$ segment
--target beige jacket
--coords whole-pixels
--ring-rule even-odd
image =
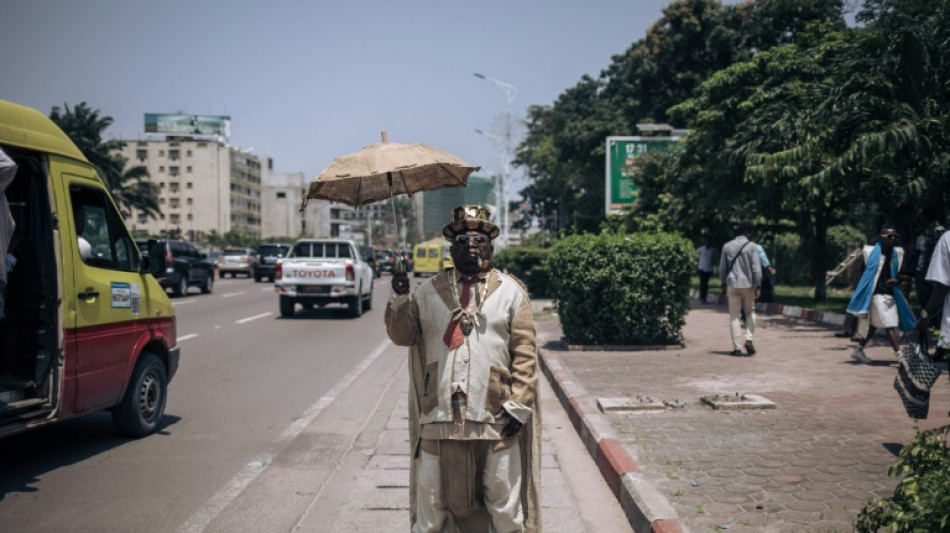
[[[425,355],[424,381],[422,393],[421,424],[453,422],[451,397],[456,392],[464,392],[467,398],[465,417],[467,421],[494,424],[496,414],[503,410],[524,424],[530,419],[537,392],[538,375],[536,341],[530,301],[520,283],[509,276],[493,270],[484,281],[476,286],[474,306],[479,306],[483,288],[487,282],[487,294],[478,314],[475,329],[459,348],[451,350],[444,343],[443,336],[452,318],[452,310],[456,307],[449,280],[458,285],[459,275],[453,271],[445,271],[425,282],[412,295],[394,296],[387,307],[386,316],[387,332],[395,344],[403,346],[419,345]]]

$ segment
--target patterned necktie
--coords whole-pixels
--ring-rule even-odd
[[[465,337],[460,327],[461,315],[459,317],[451,320],[442,339],[449,349],[455,349],[462,345]],[[467,281],[463,280],[459,302],[460,306],[464,311],[468,307],[470,296],[470,289],[477,282],[477,278]]]

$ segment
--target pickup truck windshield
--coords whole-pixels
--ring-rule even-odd
[[[294,246],[293,255],[295,257],[330,258],[352,258],[349,244],[345,243],[330,243],[299,243]]]

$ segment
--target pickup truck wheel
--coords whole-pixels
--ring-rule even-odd
[[[213,292],[214,277],[213,273],[209,273],[206,277],[204,282],[201,287],[201,292],[204,294],[209,294]]]
[[[292,298],[285,296],[280,296],[279,303],[280,309],[280,313],[282,317],[290,317],[294,315],[295,302]]]
[[[178,297],[182,297],[186,295],[188,290],[188,280],[186,275],[182,274],[177,285],[173,289],[174,296]]]
[[[258,274],[254,274],[254,280],[256,283],[260,283],[262,280],[262,276]]]
[[[353,296],[349,303],[349,307],[348,307],[350,316],[354,318],[358,318],[362,315],[363,309],[363,300],[362,295],[358,293],[356,296]]]
[[[132,437],[140,437],[153,433],[157,428],[159,422],[163,416],[166,403],[167,383],[167,375],[164,365],[157,355],[147,352],[143,352],[137,364],[121,403],[112,409],[113,421],[117,429],[121,434]]]

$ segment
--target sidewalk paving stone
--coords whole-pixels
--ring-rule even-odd
[[[873,364],[861,365],[850,360],[851,342],[834,335],[846,319],[840,314],[769,305],[768,310],[779,314],[758,314],[755,357],[732,357],[727,312],[719,305],[698,306],[689,313],[684,331],[685,348],[676,350],[634,351],[567,351],[558,320],[537,320],[543,369],[580,434],[636,530],[714,531],[727,524],[730,532],[852,531],[854,519],[867,497],[890,495],[897,481],[886,475],[901,446],[913,440],[915,423],[906,416],[893,384],[897,362],[882,335],[867,346]],[[677,399],[687,404],[683,408],[649,412],[599,411],[596,398],[635,398],[639,396],[666,401]],[[715,410],[699,401],[701,396],[758,394],[777,404],[773,410]],[[950,387],[945,373],[932,392],[930,419],[919,423],[922,429],[949,423]],[[535,301],[537,311],[550,307],[550,301]]]

